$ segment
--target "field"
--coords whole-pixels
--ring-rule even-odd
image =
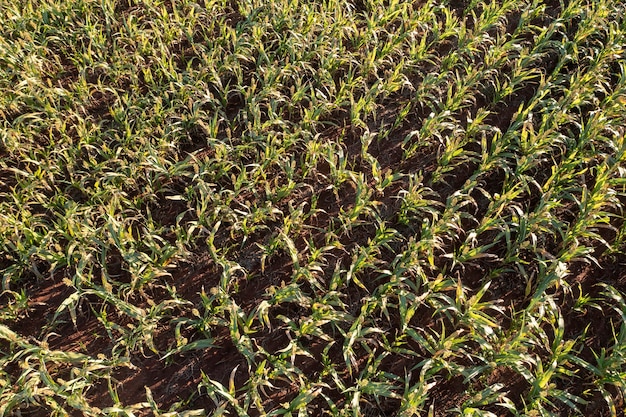
[[[3,0],[0,9],[0,416],[522,416],[624,416],[626,403],[626,1],[622,0],[318,0]]]

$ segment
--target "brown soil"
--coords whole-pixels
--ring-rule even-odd
[[[230,382],[239,390],[253,377],[258,365],[248,363],[225,323],[210,329],[214,347],[177,354],[164,360],[161,353],[177,344],[172,320],[164,325],[153,341],[159,353],[133,350],[129,351],[131,367],[117,369],[114,384],[121,403],[127,405],[145,401],[147,388],[160,410],[167,410],[178,401],[185,401],[188,409],[214,410],[216,406],[202,386],[209,379],[228,387]],[[56,310],[74,291],[63,279],[63,270],[48,278],[27,280],[25,288],[29,298],[29,313],[10,325],[13,330],[33,340],[45,338],[50,348],[80,352],[93,356],[109,354],[120,347],[98,318],[97,312],[111,310],[101,299],[86,297],[76,306],[76,324],[65,311],[52,323]],[[569,283],[572,291],[560,294],[567,338],[585,337],[585,344],[580,356],[589,362],[611,339],[611,319],[617,319],[617,315],[592,309],[574,310],[578,288],[593,297],[600,296],[602,282],[626,293],[625,257],[602,258],[599,266],[580,264],[570,266]],[[407,134],[422,124],[431,108],[416,108],[384,141],[371,144],[368,151],[378,162],[382,171],[392,170],[406,174],[423,173],[425,183],[437,190],[435,199],[443,203],[474,175],[477,165],[470,161],[458,165],[434,185],[431,178],[437,167],[438,146],[423,147],[410,157],[404,157],[403,141]],[[278,228],[270,223],[268,229],[252,236],[238,249],[230,252],[247,273],[232,276],[235,290],[230,296],[246,315],[267,299],[270,290],[290,282],[294,269],[291,258],[281,251],[269,257],[262,269],[261,254],[256,242],[266,244]],[[284,213],[306,201],[310,207],[315,195],[319,211],[307,218],[301,239],[294,243],[300,250],[308,239],[322,246],[326,231],[336,226],[337,215],[354,207],[357,194],[354,184],[346,182],[333,192],[324,178],[331,168],[321,161],[304,181],[304,190],[276,203]],[[495,367],[481,380],[465,381],[463,377],[441,372],[430,394],[427,408],[431,406],[436,416],[445,416],[481,389],[500,382],[515,405],[520,406],[530,386],[518,372],[506,367]],[[521,310],[526,302],[525,285],[517,273],[486,261],[453,270],[446,258],[437,256],[437,267],[456,275],[471,292],[477,291],[488,278],[493,282],[485,298],[500,301],[508,313],[498,317],[504,332],[511,324],[510,312]],[[180,263],[165,281],[180,297],[198,307],[202,302],[201,294],[219,286],[222,271],[206,253],[199,249],[193,263]],[[308,355],[294,355],[292,366],[313,379],[318,377],[330,387],[324,394],[340,407],[347,399],[330,376],[322,376],[324,355],[337,365],[345,362],[339,345],[329,346],[320,340],[303,338],[299,343],[308,349]],[[329,116],[336,127],[329,127],[322,137],[328,140],[341,140],[350,169],[366,176],[369,185],[373,184],[370,168],[361,156],[361,130],[349,126],[345,111]],[[291,342],[279,315],[294,318],[310,314],[310,308],[293,303],[285,303],[270,313],[271,325],[254,333],[254,343],[270,355],[276,355]],[[486,107],[492,113],[486,122],[506,132],[519,105],[534,96],[537,84],[530,83],[500,103],[487,104],[486,91],[472,108],[462,110],[464,115],[473,117],[480,108]],[[334,265],[349,267],[352,249],[365,245],[376,234],[376,226],[365,224],[339,235],[343,248],[329,251],[331,260],[322,273],[327,282],[332,275]],[[403,238],[420,237],[415,227],[398,223],[398,191],[408,188],[408,179],[401,178],[377,196],[381,218],[396,229]],[[412,383],[416,383],[419,370],[413,369],[429,354],[423,347],[411,341],[414,351],[424,354],[420,358],[399,353],[391,354],[381,362],[380,370],[402,377],[412,371]],[[174,226],[177,216],[190,220],[186,204],[169,200],[163,192],[159,199],[146,205],[155,221],[164,226]],[[364,299],[382,284],[376,270],[361,275],[362,286],[352,285],[345,289],[345,301],[353,315],[357,315]],[[261,397],[264,409],[270,410],[295,397],[298,388],[276,377],[273,388],[267,388]],[[338,376],[348,387],[367,365],[368,351],[376,351],[376,342],[366,342],[355,348],[357,355],[352,374],[345,369],[338,370]],[[401,405],[396,399],[369,399],[366,412],[379,416],[394,416]],[[441,327],[441,316],[434,317],[432,308],[423,305],[416,312],[412,322],[425,329]],[[102,409],[113,405],[105,382],[87,392],[89,403]],[[505,175],[500,171],[494,171],[484,178],[484,189],[492,194],[502,191]],[[392,123],[403,102],[402,92],[387,99],[386,110],[380,117]],[[94,97],[92,107],[86,109],[98,120],[107,120],[108,97]],[[109,273],[123,282],[127,279],[120,256],[112,250],[109,256]],[[390,319],[380,319],[390,339],[400,336],[398,311],[390,309]],[[182,145],[181,152],[209,152],[199,132],[190,132],[190,143]],[[164,285],[145,290],[152,293],[136,303],[148,308],[148,299],[157,304],[169,297]],[[593,396],[584,410],[586,415],[606,415],[606,406],[601,398]],[[393,242],[379,255],[379,260],[390,264],[403,247],[403,242]],[[467,211],[478,220],[484,215],[489,201],[477,192],[475,206]],[[228,99],[227,117],[234,120],[244,104],[238,96]],[[238,237],[222,233],[216,237],[216,247],[235,247]],[[4,171],[0,171],[0,192],[8,191],[13,181]],[[566,386],[569,382],[561,380],[562,388],[583,396],[588,386]],[[194,58],[186,55],[189,46],[180,42],[181,66]],[[203,337],[198,329],[185,329],[182,336],[195,340]],[[548,55],[543,65],[547,74],[554,69],[556,63]],[[329,402],[318,397],[313,404],[319,414]],[[191,318],[191,309],[171,312],[179,318]],[[235,24],[243,18],[233,9],[228,21]],[[127,317],[115,317],[116,324],[124,327],[131,322]],[[508,415],[506,409],[494,406],[489,411],[502,416]],[[615,391],[616,405],[623,409],[624,399]],[[467,145],[465,152],[480,152],[472,145]],[[303,285],[310,296],[317,289]],[[174,182],[171,186],[183,189],[186,184]],[[458,2],[458,12],[462,12],[465,2]],[[451,251],[458,242],[447,242]],[[494,236],[486,235],[479,238],[487,241]],[[373,130],[381,121],[371,121]],[[255,196],[238,197],[242,202]],[[29,415],[45,415],[36,410]],[[336,331],[328,324],[328,333]],[[442,44],[442,56],[447,52]]]

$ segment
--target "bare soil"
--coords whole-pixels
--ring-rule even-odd
[[[244,387],[254,371],[236,347],[226,326],[219,326],[213,330],[214,347],[178,354],[166,359],[146,349],[141,352],[130,352],[132,367],[120,369],[113,378],[121,404],[134,404],[145,400],[148,388],[160,410],[167,410],[178,401],[187,401],[187,408],[215,409],[216,405],[199,387],[204,377],[228,386],[232,379],[236,388]],[[28,314],[10,325],[13,330],[38,340],[45,336],[51,349],[80,352],[94,356],[110,353],[116,345],[95,313],[107,308],[100,299],[86,299],[78,306],[76,323],[65,313],[50,327],[56,310],[73,291],[63,280],[66,271],[60,271],[51,277],[26,279],[25,287],[29,300]],[[572,291],[560,294],[567,338],[585,337],[582,359],[589,360],[611,341],[611,320],[618,315],[593,309],[576,310],[574,296],[579,290],[595,298],[601,291],[600,283],[607,283],[626,294],[626,257],[622,256],[600,257],[600,265],[571,264],[568,282]],[[442,203],[461,187],[477,168],[475,164],[465,163],[456,167],[439,183],[431,184],[432,174],[436,168],[439,148],[434,146],[423,148],[409,158],[405,158],[402,143],[408,132],[421,125],[430,109],[417,109],[383,142],[372,143],[369,150],[384,172],[388,170],[409,174],[422,172],[425,183],[435,188]],[[261,232],[239,250],[234,261],[245,267],[248,279],[236,277],[238,290],[231,296],[247,314],[265,300],[268,290],[290,280],[293,269],[290,258],[283,253],[270,257],[262,271],[260,252],[255,242],[266,242],[274,231]],[[348,182],[333,194],[324,178],[330,168],[321,161],[315,169],[320,175],[312,175],[305,180],[306,187],[277,205],[287,213],[290,203],[294,208],[316,196],[320,212],[308,218],[301,240],[294,242],[299,247],[303,247],[306,239],[322,244],[327,230],[341,210],[348,210],[355,205],[356,191]],[[503,383],[515,405],[520,405],[530,386],[519,374],[505,367],[497,367],[480,382],[467,382],[461,377],[441,373],[440,381],[429,394],[436,416],[444,416],[484,386]],[[172,270],[167,282],[181,298],[198,305],[201,301],[200,294],[219,285],[221,271],[206,252],[199,250],[192,263],[182,263]],[[361,130],[349,125],[346,112],[329,115],[329,126],[321,138],[333,141],[340,138],[352,171],[363,173],[373,183],[367,163],[361,159]],[[510,312],[521,310],[527,301],[524,282],[519,276],[506,271],[494,277],[486,298],[500,301]],[[271,315],[272,328],[265,328],[254,335],[254,342],[268,353],[275,353],[289,345],[289,339],[277,317],[280,313],[291,318],[307,312],[297,305],[286,305]],[[415,228],[398,223],[397,214],[399,206],[398,191],[408,187],[408,179],[400,179],[378,196],[381,217],[406,237],[419,235]],[[518,106],[533,96],[537,86],[530,83],[505,101],[490,107],[489,123],[503,131],[507,130]],[[350,265],[350,250],[358,245],[365,245],[377,230],[371,225],[363,225],[339,237],[344,249],[331,251],[335,263],[346,266]],[[147,206],[156,222],[168,226],[174,225],[176,217],[187,210],[186,205],[163,197]],[[315,340],[308,346],[310,357],[297,356],[294,365],[308,376],[321,373],[325,345]],[[498,266],[483,262],[455,272],[470,291],[477,291],[483,284],[484,278]],[[380,370],[401,376],[417,365],[422,358],[393,353],[382,362]],[[270,410],[293,398],[298,388],[285,383],[267,391],[263,396],[263,406]],[[351,285],[345,298],[356,312],[360,306],[360,300],[381,284],[372,271],[372,277],[361,277],[366,289]],[[102,408],[113,405],[105,383],[93,387],[88,393],[90,404]],[[371,415],[394,416],[400,405],[398,401],[390,399],[378,402],[371,400]],[[177,344],[174,329],[170,322],[156,337],[154,343],[161,352]],[[191,142],[181,147],[181,152],[211,153],[199,132],[190,132]],[[493,194],[501,191],[505,180],[503,172],[495,171],[483,179],[485,191]],[[388,98],[381,117],[392,121],[403,105],[402,93]],[[92,107],[85,109],[97,120],[106,121],[108,97],[94,97]],[[414,319],[423,328],[438,326],[431,309],[423,305],[416,313]],[[585,415],[603,416],[608,414],[603,399],[593,397],[586,406]],[[125,279],[119,255],[112,252],[109,256],[111,274]],[[233,96],[228,102],[227,114],[234,119],[243,106],[240,98]],[[480,220],[489,202],[477,194],[473,216]],[[157,303],[168,296],[161,287],[151,289],[148,298]],[[399,334],[399,319],[392,316],[387,332],[390,336]],[[343,361],[341,349],[333,347],[327,353],[336,364]],[[583,374],[579,385],[561,387],[582,395],[586,389]],[[383,261],[391,262],[402,245],[382,253]],[[458,116],[472,116],[487,103],[486,99]],[[227,248],[233,245],[233,237],[224,234],[216,244]],[[367,353],[361,348],[356,371],[367,365]],[[345,397],[336,389],[325,393],[339,404]],[[11,187],[11,180],[0,170],[0,189]],[[180,43],[181,63],[192,60],[185,45]],[[556,63],[548,54],[543,68],[549,75]],[[509,415],[503,407],[493,407],[490,411],[498,415]],[[192,339],[201,337],[195,330],[186,330],[185,337]],[[500,324],[506,332],[510,317],[502,316]],[[436,261],[443,270],[449,261],[440,256]],[[340,375],[347,384],[355,378],[344,372]],[[327,402],[318,399],[314,404],[321,411]],[[618,407],[623,408],[624,400],[615,392]],[[242,19],[233,10],[232,24]],[[475,145],[468,145],[466,152],[477,152]],[[117,324],[126,325],[126,319],[118,317]],[[333,273],[330,267],[324,271],[327,278]],[[464,8],[464,2],[459,2],[459,12]],[[172,185],[184,189],[185,183]]]

